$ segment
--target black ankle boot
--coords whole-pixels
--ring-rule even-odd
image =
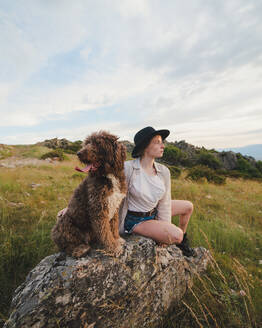
[[[184,233],[183,239],[181,243],[180,244],[176,244],[177,247],[180,248],[183,254],[183,255],[188,257],[193,256],[193,257],[197,256],[197,255],[194,249],[192,248],[190,248],[189,244],[189,240],[187,238],[187,233]]]

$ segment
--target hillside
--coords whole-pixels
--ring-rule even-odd
[[[262,161],[256,161],[252,156],[244,156],[240,153],[235,153],[231,151],[225,151],[219,152],[214,149],[209,150],[202,147],[197,147],[185,142],[185,139],[178,142],[169,142],[165,141],[165,149],[162,158],[156,160],[168,166],[173,174],[180,175],[181,169],[188,168],[192,170],[188,173],[196,179],[206,178],[210,181],[213,180],[217,183],[226,183],[226,177],[240,177],[248,179],[254,179],[262,182]],[[19,156],[24,158],[31,157],[49,161],[58,160],[62,161],[69,158],[69,155],[75,154],[81,147],[83,141],[79,140],[72,142],[64,138],[62,139],[55,138],[45,140],[32,145],[17,145],[9,146],[0,144],[0,165],[5,166],[7,165],[12,166]],[[123,139],[122,143],[126,146],[127,152],[127,159],[132,159],[131,154],[135,144]]]
[[[243,155],[251,156],[255,158],[257,160],[262,160],[262,144],[252,144],[254,145],[249,145],[241,147],[229,148],[217,148],[218,151],[232,151],[238,153],[238,152],[242,154]]]
[[[181,327],[200,327],[199,323],[204,327],[258,327],[262,325],[261,308],[262,288],[261,290],[262,272],[261,262],[262,236],[262,184],[257,181],[227,177],[227,184],[217,185],[204,180],[198,182],[187,178],[189,168],[181,167],[181,174],[176,178],[172,178],[172,199],[189,199],[194,205],[194,211],[188,227],[188,233],[193,246],[204,246],[210,250],[215,260],[205,276],[196,279],[193,289],[189,290],[182,303],[176,306],[162,328]],[[0,166],[0,238],[1,242],[0,265],[0,317],[3,321],[7,318],[8,308],[13,290],[23,281],[30,270],[44,257],[57,251],[50,238],[50,231],[55,222],[57,212],[67,205],[73,191],[86,175],[74,170],[75,165],[80,165],[77,157],[73,154],[66,153],[64,160],[54,159],[50,161],[40,159],[43,154],[53,150],[43,145],[27,145],[23,146],[10,146],[10,151],[4,147],[8,155],[5,160],[15,158],[23,162],[12,168]],[[37,159],[42,161],[37,165],[24,162],[29,159]],[[177,225],[180,217],[175,215],[171,221]]]

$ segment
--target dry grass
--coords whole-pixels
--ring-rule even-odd
[[[258,261],[262,259],[261,253],[262,243],[261,231],[262,225],[262,184],[255,181],[228,179],[226,185],[221,186],[210,184],[206,182],[200,183],[185,180],[186,171],[178,179],[172,181],[172,198],[190,200],[194,205],[194,211],[188,227],[188,233],[192,246],[204,246],[210,250],[214,259],[205,276],[196,277],[193,288],[189,290],[183,300],[170,314],[168,321],[168,327],[259,327],[261,323],[261,306],[262,292],[261,288],[262,268]],[[70,160],[55,164],[47,164],[37,167],[19,167],[15,169],[0,168],[0,272],[0,318],[6,319],[13,290],[25,279],[26,274],[44,257],[57,251],[50,239],[50,231],[55,221],[57,212],[66,206],[74,189],[85,176],[81,173],[77,173],[74,169],[75,165],[81,165],[74,155],[67,155]],[[16,152],[19,156],[33,154],[37,157],[49,149],[36,149],[30,151],[30,147],[21,147]],[[178,224],[178,216],[173,217],[173,223]],[[32,183],[40,185],[33,188]]]

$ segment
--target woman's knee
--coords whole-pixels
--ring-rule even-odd
[[[182,242],[184,235],[183,230],[179,228],[178,227],[178,232],[176,236],[176,240],[173,242],[176,243],[180,244]]]
[[[187,201],[186,211],[192,213],[194,208],[193,203],[191,201]]]
[[[184,235],[184,233],[182,229],[171,223],[172,224],[166,224],[162,226],[162,233],[158,234],[163,238],[167,244],[179,244],[182,242]]]
[[[178,227],[177,228],[174,224],[173,226],[168,232],[166,238],[166,243],[171,244],[180,244],[182,242],[183,238],[183,230]]]
[[[177,215],[182,215],[190,213],[190,215],[193,211],[193,204],[191,201],[185,200],[171,200],[171,210],[172,216]]]
[[[171,223],[170,224],[168,223],[156,221],[150,221],[152,222],[147,221],[142,223],[138,225],[134,228],[133,232],[143,235],[146,237],[149,237],[159,242],[163,242],[167,244],[171,244],[178,243],[182,242],[183,238],[183,230],[180,228]]]

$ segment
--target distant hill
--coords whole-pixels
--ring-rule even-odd
[[[235,148],[236,151],[231,150],[218,152],[220,151],[213,149],[209,150],[204,147],[198,147],[188,143],[184,140],[179,141],[171,142],[166,142],[166,146],[174,146],[182,151],[181,156],[188,158],[184,161],[179,161],[177,157],[175,163],[178,164],[179,163],[185,166],[197,165],[199,161],[200,154],[204,152],[208,152],[218,160],[219,160],[224,168],[230,170],[237,168],[238,157],[237,152],[241,157],[241,155],[254,167],[256,167],[256,157],[249,155],[243,155],[242,151],[240,152],[239,148]],[[42,142],[38,142],[37,145],[46,146],[46,147],[55,149],[60,148],[67,152],[76,153],[81,147],[83,141],[79,140],[72,142],[64,138],[62,139],[54,138],[52,139],[48,139]],[[126,146],[128,153],[132,154],[131,153],[134,147],[134,143],[127,140],[119,140]],[[262,159],[262,145],[252,145],[257,147],[258,150],[259,148]],[[244,149],[244,147],[240,148]]]
[[[221,151],[232,151],[236,153],[240,152],[242,155],[246,155],[254,157],[257,160],[262,160],[262,144],[252,144],[254,145],[249,145],[241,147],[229,148],[216,148],[216,150]]]

